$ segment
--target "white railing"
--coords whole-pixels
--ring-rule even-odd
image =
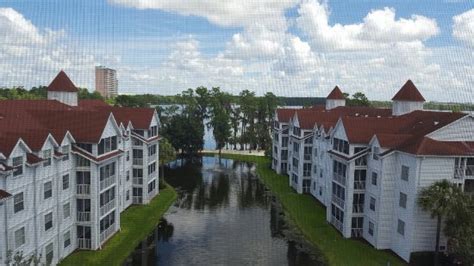
[[[156,195],[158,190],[157,189],[156,187],[155,189],[148,193],[149,199],[150,199]]]
[[[115,208],[115,199],[114,199],[110,201],[104,205],[105,206],[100,207],[100,216],[102,216],[109,212],[113,209]]]
[[[142,166],[143,164],[143,158],[133,158],[133,165],[138,166]]]
[[[363,213],[364,209],[364,204],[353,204],[353,213]]]
[[[342,223],[333,216],[331,216],[331,223],[340,231],[344,230],[343,229],[343,223]]]
[[[78,248],[81,249],[91,249],[91,239],[79,238],[77,239],[78,243]]]
[[[466,165],[465,167],[461,166],[462,167],[456,167],[455,170],[455,178],[463,178],[467,176],[470,177],[474,176],[474,165]]]
[[[335,195],[332,195],[332,201],[337,204],[337,205],[343,209],[344,209],[344,200]]]
[[[142,185],[143,183],[143,177],[134,177],[133,180],[133,185]]]
[[[365,156],[362,157],[355,160],[355,166],[367,166],[367,157]]]
[[[90,184],[77,184],[76,189],[77,187],[76,193],[77,191],[77,195],[90,195]]]
[[[366,187],[366,181],[354,181],[354,189],[357,190],[364,190]]]
[[[115,230],[115,223],[111,225],[100,234],[100,241],[101,243],[107,239],[108,239],[108,237],[112,235],[112,234]]]
[[[354,228],[352,229],[351,230],[351,237],[353,237],[357,238],[362,237],[363,233],[363,229],[361,228]]]
[[[133,196],[133,204],[142,204],[143,200],[142,201],[142,196]]]
[[[341,184],[345,186],[346,182],[346,177],[344,177],[344,176],[337,173],[333,173],[333,176],[334,180]]]
[[[91,220],[91,213],[89,212],[82,212],[78,211],[77,214],[77,221],[82,222],[90,222]]]
[[[114,175],[112,176],[111,176],[101,181],[100,182],[100,190],[102,190],[114,184],[115,184],[115,175]]]
[[[154,155],[148,156],[148,163],[150,163],[156,160],[157,158],[157,154],[152,154]]]

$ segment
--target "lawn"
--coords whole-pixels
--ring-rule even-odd
[[[159,195],[152,200],[148,205],[133,206],[129,208],[121,214],[121,231],[114,235],[105,245],[102,250],[94,251],[77,251],[64,259],[59,265],[121,265],[123,262],[135,248],[152,230],[158,224],[159,220],[175,200],[177,196],[176,192],[171,186],[167,185],[164,189],[161,190]]]
[[[257,164],[257,172],[259,176],[265,184],[279,200],[283,206],[292,223],[296,225],[310,242],[312,243],[321,251],[329,265],[361,265],[365,266],[374,265],[407,265],[402,260],[389,252],[374,249],[372,246],[357,240],[351,239],[344,239],[331,225],[326,222],[326,213],[325,208],[318,204],[312,196],[308,195],[300,195],[294,192],[288,185],[288,177],[276,174],[270,167],[270,161],[268,158],[249,155],[245,155],[223,154],[222,157],[242,161],[253,162]]]

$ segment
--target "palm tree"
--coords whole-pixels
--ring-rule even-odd
[[[452,210],[462,201],[463,197],[463,193],[455,184],[451,183],[446,180],[442,180],[435,183],[430,186],[423,189],[420,193],[419,197],[418,202],[422,209],[431,213],[431,217],[437,219],[437,225],[435,249],[434,265],[437,266],[439,263],[438,259],[439,257],[439,244],[441,228],[441,224],[442,220],[452,213]]]

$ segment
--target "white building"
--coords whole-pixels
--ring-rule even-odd
[[[159,120],[155,110],[146,108],[115,108],[97,100],[77,101],[77,88],[62,70],[48,88],[48,100],[14,100],[0,101],[0,263],[4,262],[7,251],[22,252],[27,256],[34,254],[41,255],[44,263],[55,264],[72,252],[77,249],[99,250],[113,234],[120,230],[120,213],[132,204],[145,204],[158,194],[158,134]]]
[[[416,204],[419,191],[437,181],[445,179],[457,184],[467,193],[474,193],[474,116],[462,113],[423,111],[424,98],[412,82],[408,81],[394,97],[392,109],[380,109],[364,107],[344,107],[342,92],[336,87],[329,96],[325,107],[320,106],[293,112],[293,117],[286,122],[279,119],[280,109],[276,113],[274,136],[279,137],[279,141],[274,140],[275,151],[282,150],[280,136],[282,124],[289,130],[288,172],[290,185],[299,193],[310,193],[327,208],[327,220],[345,237],[361,237],[378,249],[390,249],[406,261],[410,261],[411,252],[434,251],[436,222]],[[280,164],[284,162],[279,152],[274,152],[274,169],[282,172]],[[446,240],[443,236],[441,250],[446,248]],[[308,189],[308,178],[312,187]]]

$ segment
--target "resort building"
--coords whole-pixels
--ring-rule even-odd
[[[365,107],[346,107],[342,92],[336,87],[327,98],[326,105],[296,110],[281,109],[276,111],[273,133],[274,138],[273,167],[278,173],[288,173],[290,186],[298,193],[310,193],[326,207],[328,221],[345,237],[363,238],[376,248],[391,250],[406,261],[410,260],[411,252],[435,251],[436,221],[418,206],[417,199],[420,191],[437,181],[445,179],[455,183],[467,193],[474,194],[474,116],[462,113],[442,112],[423,110],[424,98],[412,82],[408,80],[393,98],[392,109],[384,109]],[[441,250],[446,249],[447,241],[443,236],[441,242]],[[287,148],[283,144],[282,137],[289,137]],[[287,156],[283,151],[288,149]]]
[[[157,195],[159,180],[158,176],[159,122],[156,110],[147,108],[125,108],[111,107],[99,100],[78,100],[77,89],[62,70],[48,87],[48,100],[0,100],[0,264],[4,262],[8,252],[23,252],[24,256],[35,254],[41,257],[42,263],[55,264],[77,249],[95,250],[101,248],[107,240],[120,230],[120,213],[132,204],[146,204]]]

